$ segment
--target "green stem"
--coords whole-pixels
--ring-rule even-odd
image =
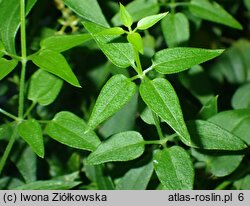
[[[176,5],[175,0],[171,0],[170,7],[172,15],[173,14],[175,14],[175,8],[176,7],[175,3]]]
[[[26,34],[25,15],[25,0],[20,0],[20,12],[21,30],[21,59],[22,64],[20,81],[19,96],[18,118],[23,118],[24,104],[24,97],[25,81],[26,65],[27,61],[26,46]]]
[[[152,111],[151,110],[155,124],[159,138],[160,138],[160,140],[164,139],[164,137],[160,126],[160,122],[158,116]]]
[[[26,118],[34,108],[35,107],[37,103],[36,102],[32,102],[32,103],[25,113],[24,116],[24,118]]]
[[[5,55],[10,56],[10,57],[19,61],[21,61],[21,57],[7,52],[5,52]]]
[[[6,111],[0,108],[0,113],[1,113],[16,121],[18,120],[18,117],[17,117]]]
[[[134,48],[134,53],[136,65],[137,67],[136,66],[136,71],[140,77],[141,76],[143,75],[141,63],[139,55],[139,52],[135,49]]]
[[[43,124],[47,124],[52,121],[50,120],[36,120],[40,123]]]
[[[223,182],[214,189],[216,190],[223,190],[229,185],[233,182],[230,181],[225,181]]]
[[[154,140],[144,141],[144,143],[145,145],[152,144],[160,145],[165,146],[165,145],[168,140],[168,138],[163,138],[165,139],[158,140]]]
[[[0,164],[0,174],[1,174],[4,167],[6,163],[6,159],[7,160],[11,150],[14,144],[17,132],[17,130],[15,127],[14,130],[11,136],[7,146],[1,159]]]

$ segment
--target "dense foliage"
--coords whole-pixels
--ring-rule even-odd
[[[250,69],[249,65],[250,45],[249,39],[250,0],[135,0],[125,1],[105,0],[53,0],[0,0],[0,178],[0,189],[179,189],[250,189],[249,159],[250,129]]]

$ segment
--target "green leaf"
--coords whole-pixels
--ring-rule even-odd
[[[151,35],[148,33],[146,33],[143,38],[144,56],[145,55],[146,57],[150,57],[150,58],[155,54],[156,42],[155,38]]]
[[[111,27],[113,28],[109,28],[104,30],[99,33],[99,35],[121,35],[125,33],[125,29],[124,31],[121,27]],[[97,33],[96,35],[98,35]]]
[[[230,174],[235,171],[240,164],[244,156],[245,155],[241,152],[235,152],[229,151],[231,152],[225,151],[210,151],[198,150],[192,149],[192,156],[193,156],[200,162],[204,162],[208,171],[209,172],[213,175],[217,177],[221,177],[226,176]]]
[[[114,115],[103,124],[98,131],[102,136],[107,137],[108,137],[116,133],[133,130],[134,128],[136,118],[138,99],[138,94],[136,93],[126,105]],[[119,127],[117,126],[117,122],[119,122]]]
[[[223,177],[228,175],[235,171],[239,166],[240,165],[242,160],[244,157],[244,155],[242,154],[230,154],[220,155],[219,151],[215,157],[216,152],[214,155],[209,156],[208,163],[208,167],[210,171],[214,176],[219,177]]]
[[[63,55],[57,52],[50,50],[46,49],[41,51],[37,54],[32,56],[31,58],[32,62],[42,69],[51,73],[57,76],[58,76],[74,86],[79,87],[81,87],[75,75],[72,71],[66,60]]]
[[[1,178],[0,181],[0,188],[1,190],[12,189],[24,184],[20,179],[12,177],[13,176],[5,176]]]
[[[250,62],[249,56],[250,54],[250,43],[248,40],[244,39],[239,39],[241,40],[237,41],[218,58],[215,63],[211,65],[210,72],[213,78],[214,78],[220,82],[222,82],[226,79],[229,83],[234,84],[241,84],[250,81],[250,69],[248,66]]]
[[[17,190],[66,190],[71,189],[80,184],[82,182],[70,181],[66,181],[50,180],[47,180],[43,181],[38,181],[32,182],[12,189]]]
[[[250,9],[250,0],[244,0],[245,5],[248,9],[249,11]]]
[[[47,105],[51,104],[55,100],[59,93],[62,87],[63,83],[63,81],[55,76],[43,70],[38,70],[33,74],[31,78],[30,83],[28,94],[28,99],[34,101],[32,102],[37,102],[42,105]]]
[[[169,47],[174,47],[179,46],[188,41],[190,36],[189,26],[189,22],[186,16],[182,13],[177,13],[175,14],[168,14],[161,22],[161,26],[164,36],[165,40]]]
[[[248,84],[245,84],[238,88],[234,94],[232,98],[232,107],[235,109],[248,109],[246,108],[250,109],[250,92],[249,94],[250,88],[250,83],[246,83]]]
[[[129,131],[127,132],[119,133],[115,135],[114,135],[107,140],[103,142],[99,145],[97,149],[90,154],[87,159],[87,164],[95,165],[107,162],[116,161],[127,161],[135,159],[142,155],[144,151],[144,142],[143,137],[137,132],[133,131]]]
[[[208,49],[190,48],[180,47],[178,48],[170,48],[162,50],[156,53],[153,60],[153,64],[152,67],[156,69],[159,73],[168,74],[177,73],[185,70],[195,65],[200,64],[204,62],[214,58],[220,55],[224,50],[212,50]]]
[[[165,79],[161,78],[157,78],[152,81],[148,80],[143,82],[140,86],[140,93],[143,100],[152,111],[154,112],[167,123],[171,126],[174,131],[179,135],[181,139],[185,144],[190,145],[190,137],[188,132],[184,121],[182,112],[179,101],[174,89],[170,83]]]
[[[214,97],[214,92],[213,83],[209,77],[209,76],[205,70],[200,65],[196,65],[192,67],[188,70],[189,71],[179,73],[179,79],[181,84],[195,97],[199,100],[202,105],[204,105]]]
[[[15,0],[2,0],[4,1],[0,1],[0,17],[1,21],[0,28],[0,38],[2,41],[6,50],[11,53],[14,54],[16,53],[15,44],[15,37],[17,33],[20,23],[20,3]],[[37,0],[27,0],[26,3],[26,15],[28,14],[31,9],[35,4]]]
[[[74,47],[82,44],[88,41],[93,38],[88,34],[79,34],[75,35],[61,35],[51,36],[46,38],[42,40],[40,44],[42,49],[47,49],[59,52],[62,52],[70,49]]]
[[[218,114],[209,119],[209,121],[229,131],[240,138],[244,141],[249,145],[250,145],[249,127],[250,123],[250,110],[248,109],[241,109],[239,110],[232,110],[218,113]]]
[[[194,171],[191,159],[190,157],[184,149],[178,146],[175,146],[170,148],[162,150],[157,151],[154,155],[154,168],[158,177],[160,181],[167,190],[190,190],[193,188],[194,176]]]
[[[235,186],[237,190],[250,190],[250,176],[248,173],[246,176],[234,182],[234,186]],[[250,7],[250,2],[249,4],[249,9]]]
[[[36,155],[29,146],[26,146],[26,148],[20,148],[20,151],[22,152],[14,153],[13,157],[11,157],[11,159],[15,164],[15,165],[20,173],[24,179],[26,183],[33,182],[36,180],[37,166]]]
[[[63,111],[55,115],[55,116],[52,121],[49,122],[46,128],[46,131],[50,137],[61,143],[74,148],[78,148],[79,149],[92,151],[95,150],[100,143],[99,139],[93,131],[89,130],[89,129],[84,121],[72,113]]]
[[[143,54],[143,43],[141,35],[138,33],[130,33],[132,34],[128,34],[127,37],[128,42],[132,44],[134,48],[142,54]]]
[[[89,128],[95,128],[102,122],[114,114],[122,108],[131,98],[135,93],[136,91],[136,85],[128,78],[123,75],[116,75],[111,78],[108,81],[103,87],[97,99],[88,123]]]
[[[151,110],[147,107],[142,111],[142,112],[140,116],[142,120],[146,123],[150,125],[155,125],[155,121]]]
[[[99,5],[97,0],[64,0],[64,3],[79,16],[84,19],[95,23],[106,27],[109,27],[109,25],[104,16]]]
[[[218,96],[214,96],[216,97],[213,97],[204,105],[203,106],[199,112],[198,117],[205,120],[217,114],[218,112],[218,105],[217,100],[218,102]]]
[[[115,42],[119,35],[98,35],[103,31],[105,31],[105,28],[93,23],[88,22],[87,24],[87,22],[83,24],[86,29],[92,36],[95,40],[98,45],[98,46],[112,63],[117,66],[123,68],[125,68],[129,66],[134,66],[134,55],[133,48],[130,43]]]
[[[130,169],[118,182],[116,186],[116,189],[119,190],[144,190],[146,189],[149,182],[153,173],[153,166],[152,162],[149,162],[149,163],[140,167]]]
[[[162,13],[155,15],[153,15],[145,17],[138,22],[137,25],[137,29],[144,30],[145,30],[151,27],[166,16],[169,13],[167,12],[163,13]]]
[[[3,44],[0,38],[0,57],[4,56],[5,52],[6,52]]]
[[[241,150],[246,148],[247,147],[245,143],[238,137],[224,129],[210,122],[201,120],[197,120],[195,121],[191,121],[187,123],[192,142],[194,147],[197,147],[202,149],[217,150]]]
[[[124,6],[120,3],[120,17],[123,23],[126,27],[130,28],[133,22],[133,20],[131,16]]]
[[[192,0],[190,4],[189,5],[189,9],[191,13],[203,19],[214,22],[229,26],[230,27],[237,29],[243,29],[240,23],[225,10],[217,3],[215,1],[211,2],[207,0]]]
[[[111,178],[107,173],[105,169],[104,165],[85,165],[86,175],[90,180],[96,184],[97,188],[93,188],[93,189],[104,190],[114,190],[114,184]]]
[[[135,0],[126,5],[126,10],[130,13],[132,17],[134,22],[139,20],[147,16],[156,14],[159,12],[160,8],[157,0]],[[122,23],[120,16],[120,13],[118,13],[112,18],[112,22],[115,26],[119,26],[123,24]]]
[[[12,126],[11,125],[7,123],[7,124],[0,125],[0,140],[8,140],[12,134],[13,132]]]
[[[1,80],[6,76],[17,66],[18,62],[18,61],[14,59],[10,60],[8,60],[4,58],[0,58],[0,80]]]
[[[44,145],[43,141],[42,130],[40,125],[36,120],[32,119],[30,120],[24,121],[19,124],[17,130],[18,128],[18,134],[30,145],[32,149],[39,157],[43,158],[44,156]]]

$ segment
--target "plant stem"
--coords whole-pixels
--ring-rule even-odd
[[[10,57],[19,61],[21,61],[21,57],[7,52],[5,52],[5,55],[10,56]]]
[[[32,110],[33,110],[37,103],[36,102],[32,102],[32,103],[23,116],[25,118],[29,115]]]
[[[23,118],[24,104],[24,97],[25,81],[26,65],[27,61],[26,46],[26,35],[25,16],[25,0],[20,0],[20,12],[21,30],[21,62],[22,64],[20,81],[19,96],[18,118]]]
[[[173,14],[175,14],[175,9],[176,5],[175,4],[175,0],[171,0],[170,7],[172,15]]]
[[[17,119],[18,121],[18,117],[17,117],[6,111],[0,108],[0,113],[1,113],[12,119],[16,121]]]
[[[14,144],[17,132],[16,126],[11,136],[7,146],[1,159],[0,164],[0,174],[1,174],[6,162],[6,160],[7,160],[11,150]]]
[[[233,182],[230,181],[225,181],[223,182],[214,189],[216,190],[223,190],[229,185]]]
[[[43,124],[47,124],[52,121],[50,120],[36,120],[40,123]]]
[[[159,138],[160,138],[160,140],[164,139],[164,137],[160,126],[160,122],[158,116],[152,111],[151,110],[155,124]]]
[[[137,72],[139,76],[143,76],[142,68],[140,59],[139,54],[139,52],[135,49],[134,48],[134,53],[136,65],[137,67],[136,68],[136,72]]]

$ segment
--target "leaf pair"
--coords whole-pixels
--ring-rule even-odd
[[[157,14],[159,12],[160,8],[157,0],[135,0],[126,5],[126,7],[125,7],[129,14],[131,15],[134,22],[139,20],[145,17]],[[120,17],[120,12],[119,12],[112,18],[112,22],[115,26],[119,26],[123,24]]]
[[[85,122],[75,115],[69,112],[60,112],[49,122],[46,128],[46,132],[47,132],[49,136],[65,145],[75,148],[92,151],[95,150],[100,143],[99,139],[94,132],[89,129]],[[22,122],[18,125],[18,132],[21,137],[30,145],[33,150],[38,156],[43,157],[44,155],[44,149],[42,133],[41,126],[36,120],[32,119],[33,120],[26,120]]]
[[[167,15],[167,11],[166,13],[163,13],[155,15],[148,16],[143,18],[138,21],[136,29],[143,30],[145,30],[151,27]],[[133,19],[129,12],[126,9],[121,3],[120,6],[120,16],[121,20],[126,27],[131,28],[131,27],[133,23]]]
[[[127,37],[128,42],[133,46],[136,52],[138,51],[139,52],[142,54],[143,54],[144,47],[143,46],[143,41],[141,35],[138,33],[134,31],[138,30],[145,30],[151,27],[167,15],[167,13],[168,12],[155,15],[153,15],[145,17],[138,21],[136,28],[135,28],[132,32],[131,27],[133,23],[133,19],[129,12],[126,9],[121,3],[120,6],[120,17],[123,23],[129,30]]]

